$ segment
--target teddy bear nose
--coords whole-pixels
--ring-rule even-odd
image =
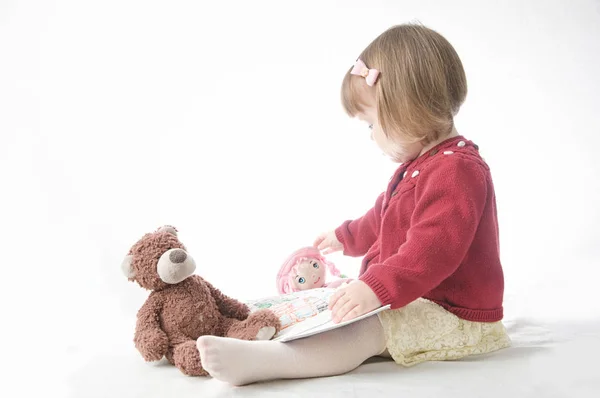
[[[172,263],[177,264],[183,263],[186,259],[187,255],[185,251],[180,249],[173,249],[169,255],[169,258]]]

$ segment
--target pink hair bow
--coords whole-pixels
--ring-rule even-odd
[[[374,85],[379,75],[379,71],[376,69],[369,69],[364,62],[360,59],[358,59],[355,64],[350,73],[353,75],[357,75],[365,78],[367,85],[372,86]]]

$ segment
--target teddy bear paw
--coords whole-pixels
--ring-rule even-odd
[[[260,328],[256,335],[255,339],[258,340],[269,340],[274,336],[276,332],[276,328],[272,326],[267,326]]]

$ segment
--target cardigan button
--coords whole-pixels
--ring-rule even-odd
[[[454,153],[453,151],[446,151],[442,153],[445,155],[450,155]]]
[[[403,174],[403,178],[405,178],[407,174],[407,172],[406,170]]]
[[[416,170],[412,173],[412,177],[414,178],[418,176],[419,175],[419,171],[417,170]]]
[[[463,141],[459,141],[457,145],[459,147],[463,147],[467,144]]]

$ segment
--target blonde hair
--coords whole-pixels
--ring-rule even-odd
[[[440,34],[424,26],[412,23],[394,26],[385,31],[369,44],[359,57],[369,68],[378,70],[380,74],[374,86],[369,88],[363,77],[350,74],[351,68],[347,72],[342,83],[341,95],[344,109],[352,117],[363,111],[369,97],[374,98],[380,125],[386,136],[390,137],[390,132],[396,132],[404,140],[410,142],[420,142],[427,144],[438,139],[452,130],[454,117],[458,112],[467,95],[467,84],[462,62],[452,45]]]

